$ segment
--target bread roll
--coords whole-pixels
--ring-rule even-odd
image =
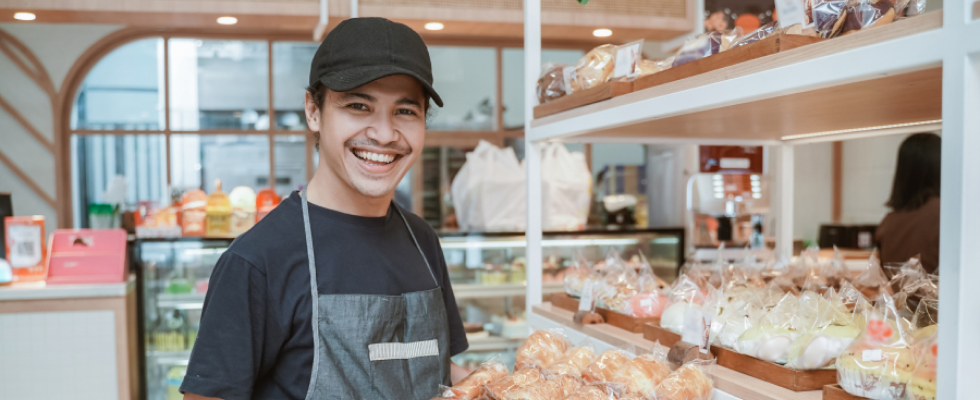
[[[513,390],[504,395],[504,400],[540,400],[563,399],[570,395],[582,385],[580,379],[570,375],[563,375],[548,381],[542,381],[535,384]]]
[[[574,78],[571,82],[573,93],[594,87],[606,82],[612,75],[614,69],[617,46],[607,44],[594,48],[581,59],[576,66],[576,74]]]
[[[673,373],[661,382],[655,389],[655,398],[658,400],[707,400],[711,399],[713,392],[713,386],[711,381],[697,364],[686,364]]]
[[[474,400],[481,394],[483,386],[499,379],[509,374],[507,368],[500,364],[495,362],[488,362],[483,364],[473,372],[455,385],[450,390],[453,396],[460,400]]]
[[[614,398],[604,386],[600,385],[587,385],[578,389],[564,400],[613,400]]]
[[[630,360],[623,352],[615,350],[610,350],[603,353],[591,364],[582,372],[582,377],[586,383],[590,383],[609,382],[618,370]]]
[[[515,370],[520,370],[528,368],[548,368],[562,355],[568,350],[568,343],[566,339],[559,334],[544,330],[538,330],[531,334],[518,349],[516,355]]]
[[[639,395],[646,398],[653,398],[656,386],[669,376],[671,371],[666,362],[651,355],[644,355],[635,358],[627,363],[616,372],[611,382],[623,385],[627,394],[632,394]]]
[[[518,371],[513,374],[505,376],[484,386],[484,393],[488,395],[491,399],[498,400],[503,400],[505,395],[511,391],[543,381],[543,377],[537,369],[530,368]]]
[[[552,375],[565,375],[565,374],[577,376],[581,376],[581,371],[594,361],[596,357],[593,350],[588,347],[577,347],[570,350],[554,363],[548,370]]]

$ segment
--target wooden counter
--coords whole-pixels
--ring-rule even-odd
[[[746,400],[818,400],[822,398],[822,392],[818,390],[812,391],[796,392],[788,390],[727,368],[715,365],[710,372],[716,388],[732,396]],[[638,352],[647,351],[653,348],[654,343],[643,338],[642,333],[632,333],[606,324],[592,325],[585,325],[575,324],[572,319],[574,313],[552,306],[549,302],[533,308],[534,314],[565,327],[595,339],[616,347],[625,347],[634,346]],[[529,326],[535,327],[533,317],[529,319]]]

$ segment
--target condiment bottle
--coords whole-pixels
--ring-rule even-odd
[[[256,223],[260,220],[274,209],[281,201],[280,197],[276,194],[274,190],[266,188],[260,191],[256,199]]]
[[[185,192],[181,201],[181,224],[183,236],[205,236],[205,231],[206,209],[208,198],[204,191],[196,189]]]
[[[215,183],[216,190],[208,196],[206,210],[206,236],[217,237],[227,237],[231,235],[230,224],[232,210],[229,198],[221,189],[221,182],[219,178]]]

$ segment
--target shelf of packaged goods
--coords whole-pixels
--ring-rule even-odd
[[[191,350],[185,350],[183,351],[147,351],[147,360],[160,365],[187,365],[189,361]]]
[[[503,297],[522,296],[526,295],[526,283],[513,283],[511,284],[453,284],[453,292],[456,299],[467,299],[484,298]],[[545,295],[564,291],[564,282],[544,282],[542,290]]]
[[[205,294],[203,293],[171,294],[164,293],[157,296],[157,307],[163,309],[182,309],[186,310],[201,309],[203,305]]]
[[[942,45],[954,33],[943,29],[942,10],[741,63],[688,78],[637,91],[605,101],[534,120],[528,137],[535,141],[558,139],[574,142],[617,142],[648,143],[774,144],[786,141],[805,142],[831,138],[840,139],[916,130],[940,129],[942,116]],[[980,36],[980,23],[966,29]]]
[[[486,337],[485,337],[483,338],[472,339],[468,340],[469,344],[467,351],[474,352],[488,351],[497,352],[511,350],[516,350],[523,342],[525,338]]]
[[[533,313],[528,319],[529,326],[533,329],[544,329],[561,328],[574,344],[589,339],[599,352],[614,348],[635,348],[638,353],[653,349],[654,343],[643,338],[643,333],[634,333],[605,324],[591,325],[575,324],[572,320],[574,313],[555,307],[548,303],[533,307]],[[715,365],[709,371],[715,386],[721,397],[716,394],[715,398],[731,398],[769,400],[818,400],[822,398],[822,392],[818,390],[814,391],[795,392],[763,381],[727,368]]]

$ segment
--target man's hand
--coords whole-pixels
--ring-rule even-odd
[[[454,385],[467,376],[472,372],[458,365],[451,361],[451,383]]]
[[[183,399],[184,400],[222,400],[216,398],[206,397],[190,393],[185,393]]]

